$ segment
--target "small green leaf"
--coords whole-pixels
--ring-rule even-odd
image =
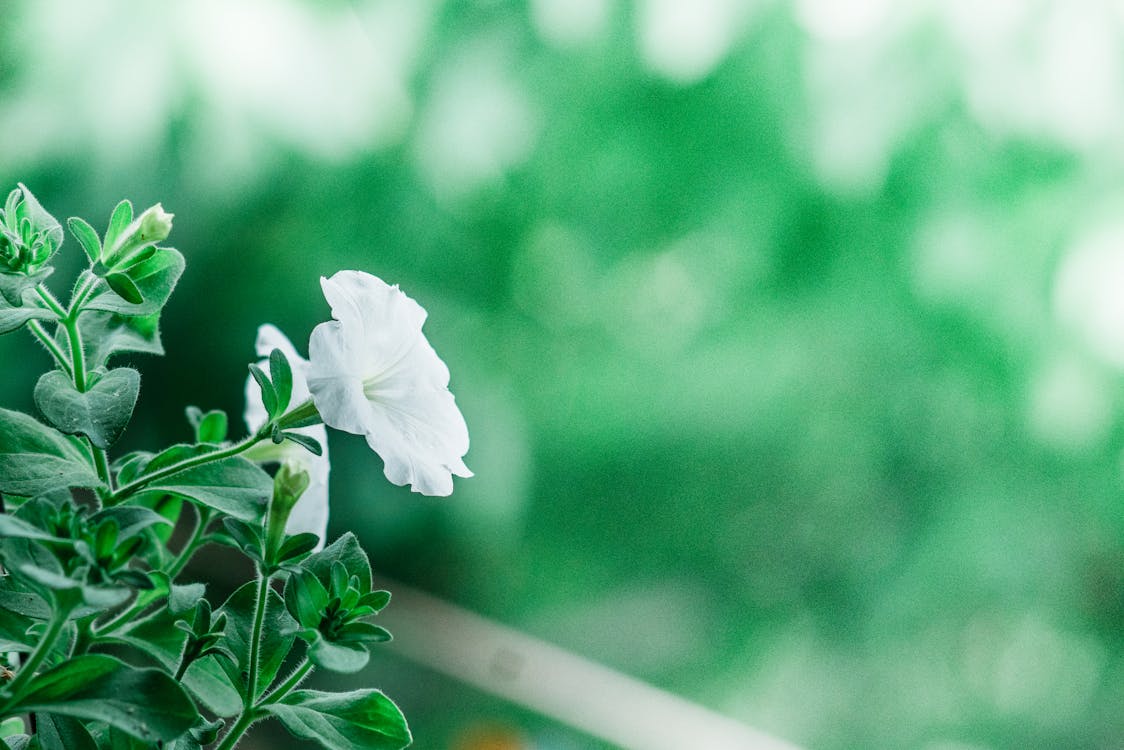
[[[263,557],[263,543],[261,533],[258,528],[238,519],[225,518],[222,525],[228,534],[237,544],[239,549],[248,556],[255,560],[261,561]]]
[[[279,564],[293,561],[315,549],[320,541],[318,534],[305,532],[287,538],[278,550],[277,559]]]
[[[371,608],[376,613],[380,611],[388,604],[391,599],[390,592],[383,590],[378,590],[367,593],[360,597],[357,606],[366,606]]]
[[[337,561],[342,562],[348,573],[359,578],[359,587],[361,592],[370,591],[372,584],[372,576],[369,559],[352,532],[347,532],[326,548],[314,554],[302,561],[301,566],[310,571],[326,586],[329,582],[332,563]]]
[[[298,444],[314,455],[319,456],[323,455],[323,448],[317,440],[304,434],[290,431],[281,431],[282,438]]]
[[[46,267],[30,275],[20,274],[0,273],[0,294],[8,304],[17,307],[27,304],[32,289],[47,278],[54,270],[50,267]]]
[[[140,290],[136,284],[127,274],[117,272],[113,272],[106,275],[105,280],[111,289],[122,298],[128,302],[135,305],[139,305],[144,302],[144,298]]]
[[[21,712],[46,712],[106,723],[138,738],[153,742],[158,740],[169,741],[177,737],[196,723],[198,714],[191,700],[179,685],[159,669],[137,669],[113,657],[101,654],[86,654],[74,657],[35,677],[30,686],[30,691],[17,706]]]
[[[33,292],[27,290],[23,293],[22,306],[11,307],[4,305],[0,305],[0,334],[8,333],[18,329],[31,320],[49,320],[54,318],[54,314],[48,310],[38,305]],[[0,286],[2,286],[3,275],[0,275]]]
[[[100,486],[101,482],[79,450],[59,433],[43,425],[29,416],[15,411],[0,409],[0,492],[26,497],[37,496],[59,488],[92,488]]]
[[[91,263],[98,263],[101,253],[101,242],[95,229],[80,217],[71,217],[66,221],[72,234],[83,248]]]
[[[203,416],[197,428],[197,442],[219,444],[226,440],[228,429],[228,419],[226,413],[220,410],[213,410]]]
[[[329,598],[327,590],[314,574],[302,568],[293,573],[287,581],[284,591],[285,601],[288,609],[302,628],[316,630],[323,620],[324,610]]]
[[[285,355],[279,348],[274,348],[271,353],[269,359],[270,378],[276,393],[276,412],[281,413],[287,409],[291,400],[293,383],[291,367]]]
[[[65,544],[72,544],[71,540],[60,539],[49,534],[32,524],[8,514],[0,513],[0,537],[7,538],[15,538],[34,539]]]
[[[329,750],[399,750],[410,744],[412,738],[404,716],[395,704],[379,690],[359,690],[346,693],[331,693],[309,690],[297,690],[278,703],[268,708],[294,736],[318,743]]]
[[[170,520],[149,508],[141,506],[128,505],[108,508],[96,513],[90,517],[90,523],[96,526],[101,525],[106,521],[112,520],[119,530],[118,543],[135,536],[145,529],[155,525],[171,525]]]
[[[270,418],[276,417],[278,411],[278,395],[273,385],[266,374],[255,364],[249,364],[248,369],[261,390],[263,404]]]
[[[139,392],[140,374],[131,368],[116,368],[102,375],[84,392],[78,391],[67,375],[56,369],[43,375],[36,384],[34,395],[36,404],[48,421],[64,433],[88,436],[94,445],[104,449],[116,442],[130,421]]]
[[[353,621],[342,626],[337,640],[338,644],[358,644],[387,642],[393,639],[391,632],[382,627],[371,623],[360,621]]]
[[[157,312],[165,305],[184,269],[184,258],[178,251],[170,248],[157,248],[155,254],[147,260],[130,268],[128,276],[135,285],[144,301],[138,304],[129,302],[117,294],[112,294],[107,278],[95,282],[94,289],[84,306],[84,310],[97,310],[125,315],[150,315]]]
[[[133,219],[133,208],[131,202],[127,200],[122,200],[115,208],[111,216],[105,236],[104,245],[107,248],[111,248],[117,241],[122,231],[129,226]]]
[[[308,657],[317,666],[330,671],[340,673],[354,673],[363,669],[369,661],[370,654],[363,645],[328,641],[320,632],[316,632],[311,635],[313,640],[309,646]]]

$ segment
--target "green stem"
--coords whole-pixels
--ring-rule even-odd
[[[103,625],[94,627],[93,630],[93,636],[95,639],[112,632],[126,622],[133,620],[134,616],[144,610],[148,605],[139,606],[135,603]]]
[[[259,667],[261,635],[268,598],[270,577],[258,571],[258,588],[254,619],[250,643],[249,662],[247,685],[247,700],[246,705],[252,706],[257,696],[257,683]]]
[[[245,732],[258,719],[258,709],[255,704],[260,655],[261,635],[268,598],[270,577],[265,575],[258,569],[258,586],[254,617],[249,646],[247,688],[243,700],[243,711],[236,723],[224,738],[216,750],[229,750],[235,746]]]
[[[68,313],[55,298],[46,287],[41,284],[36,286],[35,290],[38,295],[43,301],[48,309],[52,311],[59,319],[63,319],[67,317]]]
[[[212,512],[208,509],[203,509],[196,507],[197,522],[191,536],[171,564],[164,570],[170,579],[174,580],[184,568],[197,549],[202,546],[205,532],[212,518]]]
[[[226,735],[221,743],[215,750],[232,750],[245,732],[258,718],[254,709],[246,709],[240,716],[236,723]]]
[[[72,377],[72,370],[66,355],[50,335],[44,328],[40,322],[36,320],[32,320],[28,324],[30,330],[35,337],[48,351],[52,356],[56,363],[67,375]]]
[[[265,438],[267,433],[260,432],[228,448],[199,455],[170,465],[165,468],[139,478],[119,488],[107,496],[106,501],[107,505],[116,504],[154,482],[194,467],[240,454]]]
[[[282,700],[305,679],[315,666],[306,658],[302,663],[290,676],[287,680],[272,691],[267,695],[257,704],[257,708],[261,708],[278,702]]]
[[[60,322],[66,331],[70,347],[70,356],[72,367],[72,377],[75,388],[80,392],[85,392],[87,387],[87,374],[85,362],[85,357],[77,321],[81,311],[80,302],[84,297],[80,294],[75,298],[65,316]],[[107,456],[105,450],[91,443],[90,447],[94,465],[100,479],[111,491],[112,485]]]
[[[64,627],[69,617],[69,610],[65,608],[60,608],[55,611],[41,640],[4,691],[9,696],[0,709],[0,715],[6,715],[11,707],[18,704],[24,687],[32,678],[35,672],[47,656]]]
[[[72,365],[73,382],[78,392],[86,392],[86,373],[83,349],[80,334],[78,330],[77,319],[67,316],[60,322],[65,328],[70,347],[70,358]]]

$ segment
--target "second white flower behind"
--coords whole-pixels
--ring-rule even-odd
[[[427,495],[448,496],[453,490],[452,476],[472,477],[462,458],[470,447],[467,426],[448,388],[449,372],[422,332],[426,311],[404,293],[371,274],[355,271],[342,271],[320,281],[335,320],[319,324],[310,336],[308,386],[323,421],[333,428],[365,436],[370,447],[384,460],[384,473],[391,482]]]
[[[268,440],[257,444],[247,452],[247,457],[264,463],[273,462],[294,461],[309,474],[310,484],[291,512],[285,530],[287,534],[309,532],[317,534],[321,540],[319,548],[323,548],[329,513],[328,485],[330,469],[326,428],[322,425],[315,425],[294,430],[317,440],[323,448],[323,455],[315,456],[302,447],[289,441],[277,445]],[[266,324],[259,327],[256,343],[256,350],[259,356],[268,357],[275,347],[284,353],[292,369],[293,381],[292,402],[297,405],[310,397],[307,381],[309,363],[301,357],[287,337],[273,325]],[[248,377],[245,389],[246,396],[245,421],[251,433],[256,432],[269,418],[262,400],[261,391],[254,379]]]

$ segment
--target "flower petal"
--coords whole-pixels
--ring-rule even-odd
[[[346,337],[342,324],[338,322],[326,322],[315,327],[310,338],[310,358],[308,385],[314,402],[325,424],[352,434],[365,434],[370,428],[366,398],[363,391],[362,375],[354,370],[354,360],[358,355],[353,349],[353,340]]]
[[[390,481],[428,495],[449,495],[453,488],[452,475],[472,476],[462,459],[469,446],[467,427],[452,394],[448,391],[449,371],[421,331],[427,313],[418,304],[398,289],[371,275],[355,271],[342,271],[320,282],[336,320],[315,327],[310,342],[309,384],[313,399],[326,425],[352,433],[365,435],[369,446],[383,458],[385,474]]]

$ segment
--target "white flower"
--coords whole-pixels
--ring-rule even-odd
[[[297,444],[287,441],[277,445],[268,440],[260,443],[246,453],[248,458],[262,462],[295,462],[309,474],[310,484],[291,512],[285,530],[287,534],[309,532],[317,534],[322,539],[318,548],[323,548],[328,518],[328,484],[330,468],[326,429],[322,424],[292,430],[316,439],[323,448],[323,455],[315,456]],[[256,343],[257,354],[267,358],[275,347],[283,352],[290,363],[293,381],[291,407],[310,399],[307,377],[309,363],[299,355],[287,337],[273,325],[266,324],[259,327]],[[245,421],[251,433],[257,430],[269,419],[262,401],[260,389],[252,377],[248,377],[245,388],[246,396]],[[267,360],[260,364],[268,372]]]
[[[320,281],[335,320],[319,324],[311,334],[308,382],[314,403],[327,426],[365,436],[370,447],[383,459],[385,476],[396,485],[410,484],[412,490],[427,495],[448,496],[453,490],[452,475],[472,477],[462,458],[469,446],[467,427],[448,387],[449,371],[421,331],[427,313],[413,299],[374,276],[356,271],[342,271]]]

